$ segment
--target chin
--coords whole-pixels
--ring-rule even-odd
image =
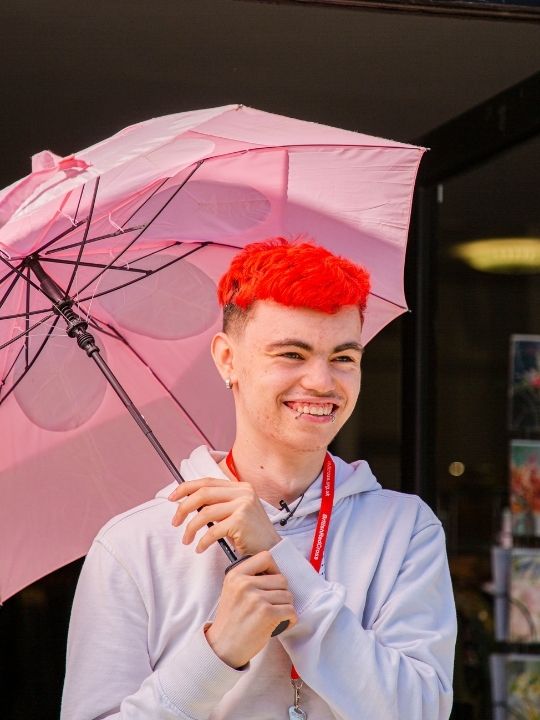
[[[325,450],[335,437],[335,432],[331,436],[315,438],[314,437],[308,438],[294,438],[288,437],[283,440],[283,444],[287,445],[298,452],[306,452],[304,453],[315,452]]]

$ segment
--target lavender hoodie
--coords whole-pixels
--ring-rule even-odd
[[[270,642],[245,669],[236,670],[223,663],[209,647],[202,630],[215,613],[227,560],[217,545],[200,555],[181,543],[182,531],[169,524],[175,509],[167,499],[175,484],[162,489],[155,499],[111,520],[98,534],[86,559],[76,593],[69,632],[67,666],[61,720],[94,720],[108,718],[136,720],[286,720],[293,696],[289,675],[292,660],[303,680],[302,705],[311,720],[448,720],[452,702],[451,682],[456,628],[455,613],[442,528],[434,514],[418,497],[381,489],[364,460],[349,465],[336,457],[335,501],[325,556],[325,577],[318,575],[308,561],[320,503],[321,475],[309,488],[294,517],[282,528],[279,524],[285,513],[263,503],[282,540],[271,551],[293,594],[299,622]],[[225,477],[216,463],[224,456],[200,446],[181,465],[184,478]]]

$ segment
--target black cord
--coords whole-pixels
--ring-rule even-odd
[[[287,517],[279,521],[282,527],[286,525],[288,521],[294,514],[298,508],[304,497],[304,492],[300,498],[297,504],[292,511],[290,509],[287,504],[284,500],[280,500],[279,504],[282,510],[288,511]]]

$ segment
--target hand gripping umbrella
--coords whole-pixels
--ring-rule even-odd
[[[233,406],[213,367],[208,350],[210,336],[220,327],[214,286],[236,251],[250,242],[278,235],[308,234],[335,252],[365,265],[371,273],[372,285],[362,332],[364,343],[406,309],[403,288],[403,268],[413,189],[422,148],[279,116],[236,105],[166,116],[128,127],[103,142],[63,159],[47,151],[34,156],[31,174],[0,192],[0,587],[0,601],[46,573],[84,554],[100,526],[115,514],[149,498],[171,475],[180,482],[177,462],[198,444],[227,448],[234,438]],[[141,429],[156,451],[137,440]],[[222,546],[231,561],[236,557],[224,541]]]

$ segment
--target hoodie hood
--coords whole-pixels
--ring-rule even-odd
[[[372,473],[367,462],[360,460],[349,464],[335,456],[331,455],[335,465],[335,484],[334,507],[348,497],[362,493],[380,489],[381,487]],[[184,459],[181,463],[180,471],[185,480],[193,480],[205,477],[211,477],[224,480],[230,480],[222,471],[218,464],[226,456],[225,452],[209,450],[208,446],[200,446],[193,451],[188,459]],[[293,530],[311,520],[314,524],[320,508],[322,480],[322,470],[300,499],[289,503],[290,510],[294,510],[294,514],[287,522],[286,528],[280,528],[281,534],[286,529]],[[285,510],[277,509],[262,499],[262,504],[273,524],[278,524],[290,514]],[[156,498],[167,498],[177,485],[173,482],[158,492]]]

